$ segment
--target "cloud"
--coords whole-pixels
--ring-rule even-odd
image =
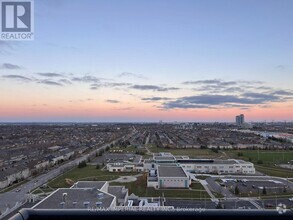
[[[98,90],[99,87],[95,86],[91,86],[90,89],[91,90]]]
[[[187,85],[202,84],[217,84],[221,83],[221,81],[216,79],[212,79],[214,80],[206,80],[190,81],[186,81],[181,84],[183,84]]]
[[[218,107],[216,108],[223,107],[229,105],[244,105],[251,106],[261,104],[265,104],[279,101],[283,100],[279,97],[271,94],[249,93],[245,93],[237,96],[235,95],[219,95],[205,94],[193,96],[189,96],[178,98],[177,100],[164,103],[162,107],[169,108],[205,108]]]
[[[30,78],[19,75],[4,75],[2,76],[3,78],[12,79],[19,80],[27,82],[30,81],[32,81],[32,79],[30,79]]]
[[[116,103],[120,103],[120,101],[116,100],[109,99],[105,100],[106,102],[116,104]]]
[[[87,76],[79,77],[74,77],[70,80],[78,82],[91,83],[96,83],[100,82],[100,79],[94,76],[88,75]]]
[[[147,101],[163,101],[170,100],[170,98],[162,97],[151,97],[147,98],[143,98],[140,100]]]
[[[249,98],[250,98],[260,101],[258,100],[270,101],[274,101],[279,99],[280,98],[272,94],[254,93],[256,92],[246,92],[248,93],[243,93],[242,96]]]
[[[3,69],[12,70],[17,69],[21,69],[21,67],[17,65],[9,63],[3,63],[0,68]]]
[[[36,73],[37,75],[45,77],[63,77],[63,75],[58,73]]]
[[[266,88],[263,86],[260,87],[259,85],[264,83],[260,81],[246,81],[240,80],[228,81],[217,79],[209,79],[211,80],[207,80],[187,81],[181,83],[184,85],[191,85],[195,86],[191,89],[198,92],[204,91],[203,92],[211,94],[235,94],[235,93],[239,94],[245,92],[251,92],[257,90],[257,86],[261,89]]]
[[[164,87],[153,85],[134,85],[128,88],[130,88],[140,90],[145,90],[160,91],[165,91],[178,90],[181,88],[173,87]]]
[[[142,79],[146,79],[148,78],[142,75],[143,74],[139,74],[128,72],[124,72],[120,74],[117,76],[121,78],[122,77],[132,77]]]
[[[70,80],[66,79],[61,79],[57,81],[63,84],[72,84],[72,82]]]
[[[114,87],[129,86],[133,84],[130,83],[104,83],[100,86],[107,87]]]
[[[293,91],[282,90],[279,90],[272,92],[272,94],[277,95],[289,96],[293,96]]]
[[[230,88],[225,88],[221,91],[223,92],[230,93],[242,92],[245,90],[243,88],[239,87],[228,87]]]
[[[40,80],[42,81],[38,81],[38,83],[52,86],[63,86],[63,84],[61,84],[61,83],[49,80]]]
[[[236,81],[225,81],[218,79],[213,79],[209,80],[205,80],[189,81],[182,82],[182,84],[187,85],[206,85],[223,86],[221,87],[229,86],[233,86],[247,84],[251,85],[252,84],[261,84],[264,82],[258,81],[240,81],[242,80]]]

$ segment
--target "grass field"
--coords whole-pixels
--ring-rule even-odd
[[[147,197],[160,197],[164,196],[166,197],[187,198],[196,198],[200,199],[210,198],[209,196],[202,186],[198,183],[193,183],[192,186],[192,190],[186,189],[155,189],[152,187],[147,187],[146,183],[147,179],[146,175],[141,176],[137,178],[138,179],[134,182],[128,183],[123,183],[123,184],[115,182],[111,182],[110,185],[124,185],[125,187],[129,189],[129,194],[133,193],[138,196]]]
[[[256,170],[263,173],[267,175],[274,176],[276,176],[286,178],[293,178],[293,171],[288,170],[280,168],[271,167],[265,166],[255,165]]]
[[[192,158],[211,158],[220,157],[221,155],[220,153],[216,153],[212,151],[209,149],[191,149],[187,148],[177,149],[159,148],[158,148],[153,145],[149,145],[148,147],[150,151],[154,153],[163,152],[169,152],[173,154],[174,155],[184,155],[189,156]]]
[[[241,158],[247,160],[251,159],[251,162],[255,163],[259,160],[260,160],[265,164],[274,164],[287,163],[291,160],[293,160],[293,151],[286,150],[282,151],[277,151],[255,150],[233,150],[229,151],[225,151],[225,153],[229,155],[232,158]],[[238,156],[238,152],[243,154],[243,156]]]
[[[97,167],[88,165],[89,166],[87,166],[83,168],[75,168],[72,170],[54,179],[48,183],[49,186],[53,188],[63,188],[70,187],[71,185],[66,182],[66,179],[69,179],[75,182],[79,180],[91,180],[100,181],[113,180],[119,178],[120,176],[133,175],[138,173],[111,173],[107,171],[103,171],[99,169],[95,169]]]

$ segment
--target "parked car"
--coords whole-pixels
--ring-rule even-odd
[[[16,192],[20,192],[22,190],[20,189],[16,189],[15,193]]]
[[[290,200],[288,201],[293,201],[293,197],[288,199]]]
[[[266,208],[270,208],[274,207],[274,205],[270,203],[269,203],[265,205]]]

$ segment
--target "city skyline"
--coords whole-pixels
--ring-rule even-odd
[[[256,121],[293,121],[292,57],[293,43],[293,2],[288,0],[252,1],[188,1],[129,1],[58,1],[35,1],[35,39],[31,41],[0,41],[0,122],[157,122],[161,120],[165,122],[181,121],[204,122],[235,122],[235,115],[244,114],[247,122]]]

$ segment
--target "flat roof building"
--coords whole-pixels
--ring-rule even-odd
[[[148,178],[148,187],[163,188],[189,188],[190,183],[191,185],[191,180],[189,176],[181,166],[175,165],[173,164],[168,166],[162,165],[158,165],[156,175],[154,175],[150,173],[150,175]]]
[[[116,207],[116,196],[103,192],[99,190],[95,190],[94,188],[60,188],[55,191],[50,195],[40,202],[33,207],[33,209],[79,209],[102,208]]]
[[[109,183],[106,181],[80,181],[74,184],[73,184],[71,188],[62,188],[58,189],[34,206],[33,209],[82,209],[105,208],[112,208],[118,206],[124,206],[127,204],[128,194],[128,189],[123,186],[109,186]]]

